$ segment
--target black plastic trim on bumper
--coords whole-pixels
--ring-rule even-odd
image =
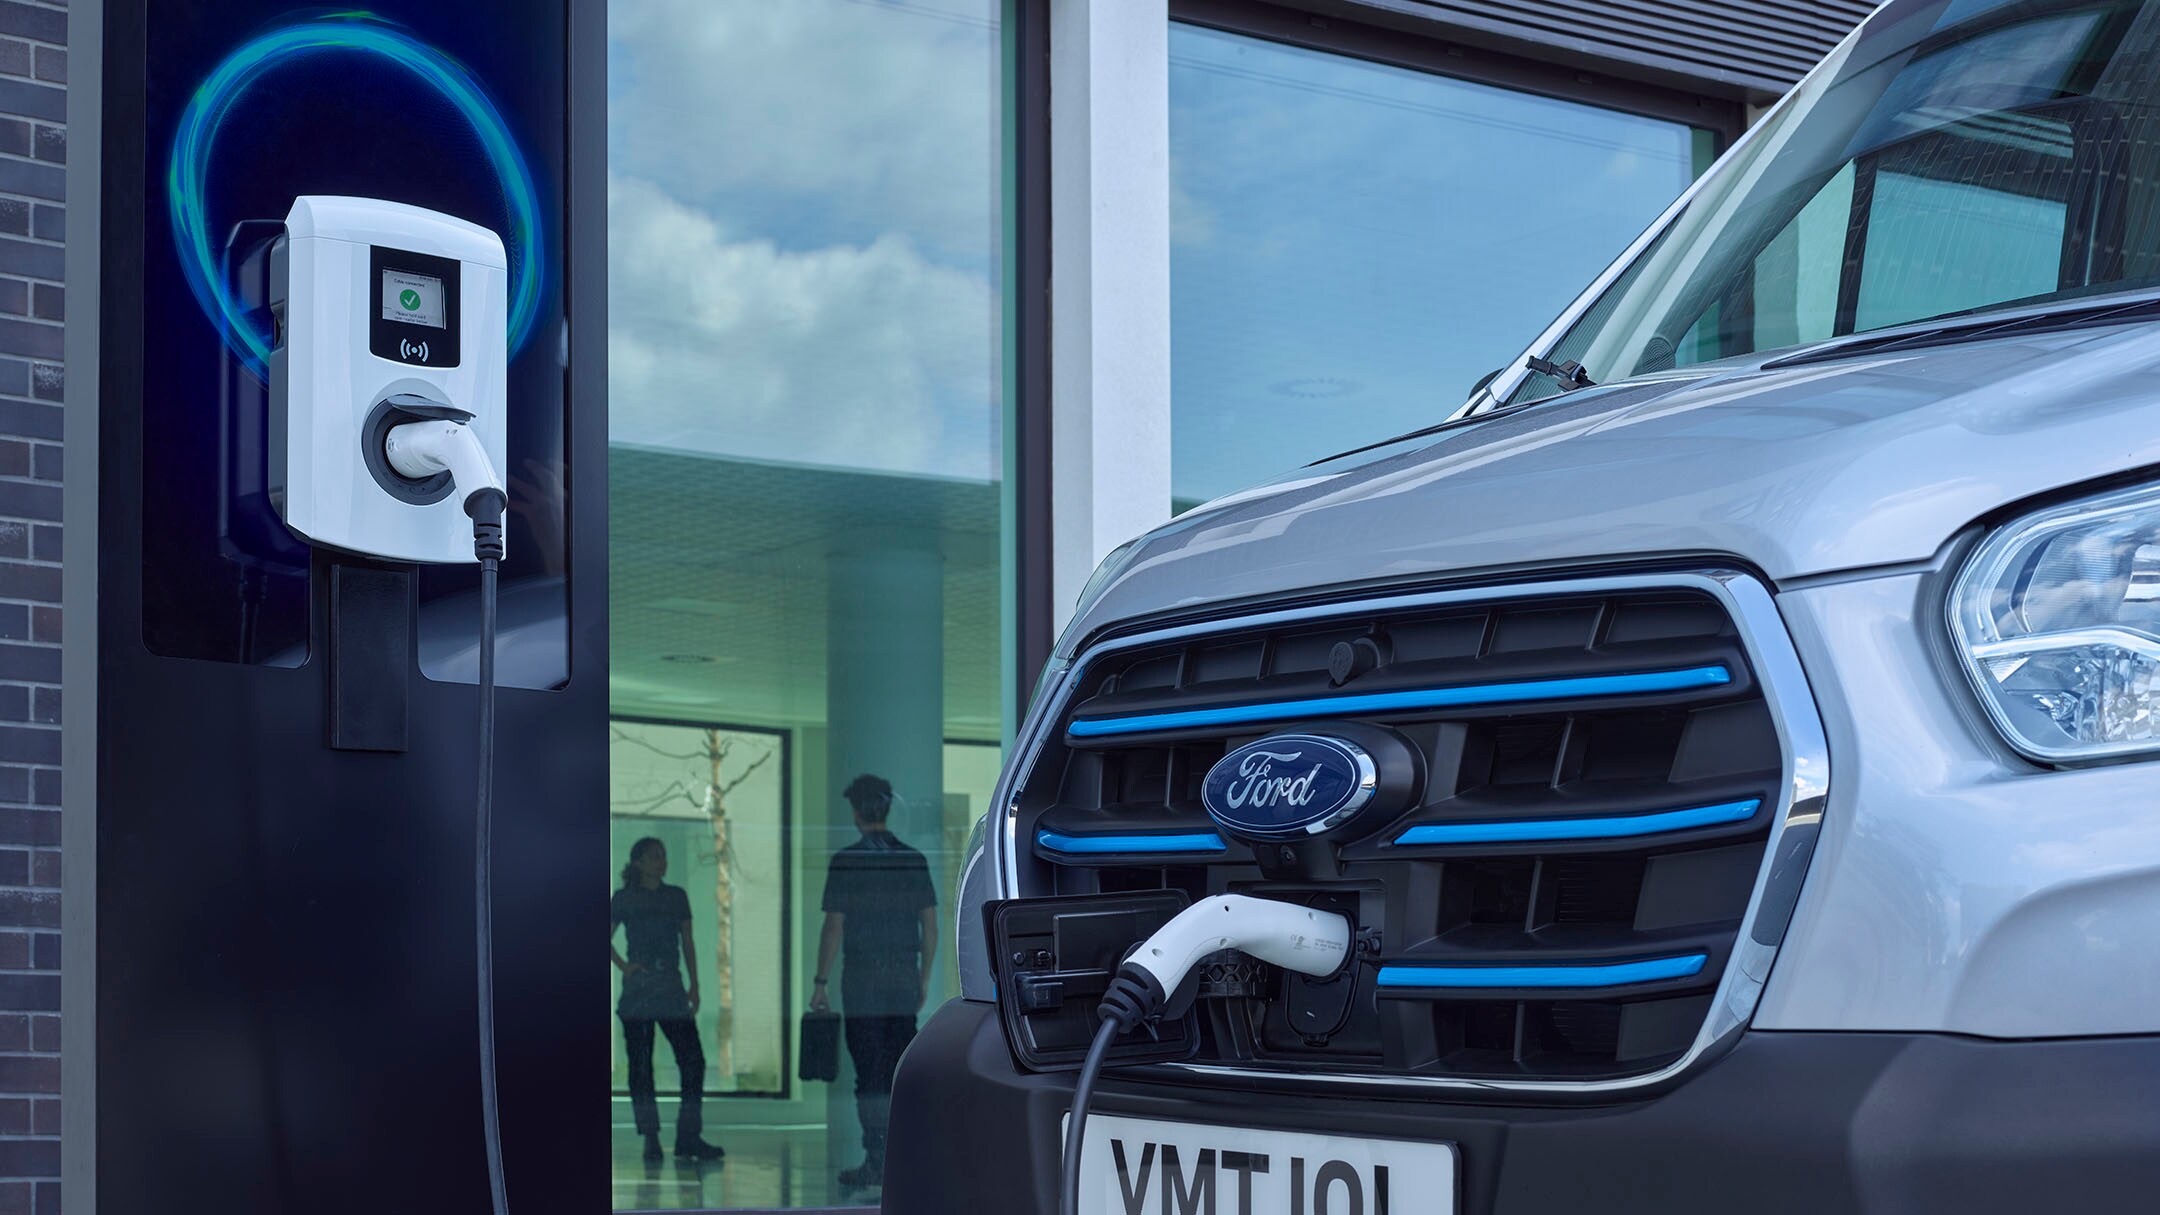
[[[1601,1107],[1470,1106],[1435,1099],[1336,1098],[1303,1086],[1278,1098],[1207,1087],[1203,1076],[1178,1086],[1107,1078],[1095,1099],[1098,1113],[1396,1139],[1447,1140],[1460,1145],[1464,1215],[1606,1215],[1906,1213],[2092,1212],[2160,1209],[2160,1036],[2008,1043],[1939,1035],[1757,1032],[1669,1093]],[[954,1001],[932,1018],[903,1059],[894,1096],[883,1215],[947,1215],[959,1211],[1054,1215],[1059,1167],[1059,1126],[1071,1097],[1072,1076],[1028,1074],[1015,1067],[992,1005]]]

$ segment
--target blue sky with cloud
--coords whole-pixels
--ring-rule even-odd
[[[611,440],[734,456],[984,480],[996,479],[999,459],[998,104],[997,0],[796,0],[774,5],[725,0],[644,0],[610,6]]]

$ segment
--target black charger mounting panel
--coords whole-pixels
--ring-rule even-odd
[[[1117,969],[1131,952],[1190,903],[1183,891],[1156,890],[1144,892],[1005,900],[986,904],[985,917],[997,982],[997,998],[1007,1037],[1017,1061],[1033,1072],[1079,1069],[1100,1023],[1096,1011]],[[1106,1057],[1110,1063],[1173,1062],[1190,1058],[1199,1050],[1199,1022],[1188,1001],[1183,1014],[1143,1025],[1117,1039]]]

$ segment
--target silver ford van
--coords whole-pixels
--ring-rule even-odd
[[[2079,1212],[2160,1210],[2160,0],[1893,0],[1861,26],[1511,364],[1434,427],[1206,505],[1112,553],[1091,584],[1036,696],[964,884],[965,997],[941,1009],[905,1057],[894,1100],[888,1214],[1057,1212],[1075,1077],[1120,964],[1179,909],[1227,893],[1296,904],[1348,921],[1348,959],[1318,976],[1219,951],[1108,1051],[1076,1166],[1088,1215],[1514,1215],[1709,1212]]]

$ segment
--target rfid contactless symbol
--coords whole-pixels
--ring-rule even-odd
[[[510,267],[509,349],[514,354],[525,346],[537,322],[545,266],[536,185],[500,111],[471,75],[449,56],[368,13],[344,13],[277,28],[253,38],[228,54],[199,86],[179,120],[167,174],[168,207],[176,247],[190,290],[231,351],[259,377],[265,374],[273,338],[234,295],[219,269],[220,258],[212,243],[206,191],[209,162],[218,133],[234,115],[244,95],[270,71],[310,55],[355,53],[377,57],[404,70],[447,100],[470,125],[500,183],[508,214],[507,251]],[[407,291],[414,301],[405,307],[418,309],[418,295]]]

